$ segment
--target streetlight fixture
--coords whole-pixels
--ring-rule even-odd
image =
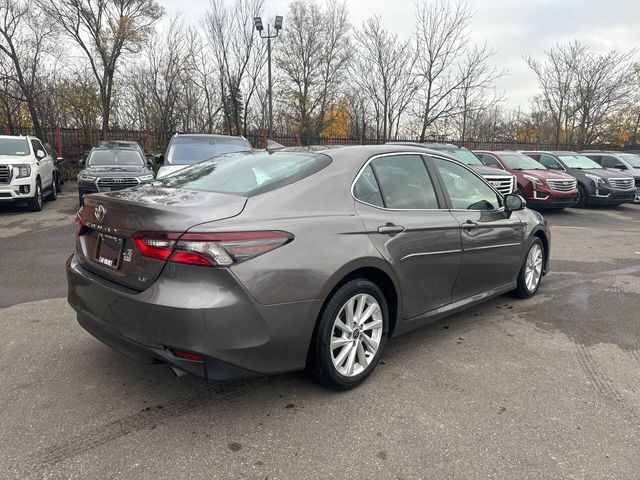
[[[283,25],[283,16],[276,16],[274,24],[275,34],[271,34],[271,28],[270,24],[267,24],[267,33],[263,35],[264,27],[261,17],[255,17],[254,22],[256,29],[259,33],[261,38],[267,39],[268,61],[268,99],[269,99],[268,137],[271,138],[273,131],[272,89],[271,49],[271,39],[277,37]]]

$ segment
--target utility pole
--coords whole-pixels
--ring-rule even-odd
[[[267,31],[266,35],[263,34],[264,26],[261,17],[255,17],[254,20],[255,26],[262,39],[267,39],[267,50],[268,72],[268,137],[271,138],[273,133],[273,106],[272,83],[271,49],[271,39],[277,37],[282,28],[283,20],[283,16],[276,16],[274,26],[275,34],[271,34],[271,26],[267,23]]]

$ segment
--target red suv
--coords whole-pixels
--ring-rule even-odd
[[[484,151],[475,151],[475,153],[485,165],[508,171],[516,176],[518,185],[517,192],[525,198],[528,206],[534,208],[561,209],[576,205],[579,198],[576,179],[568,174],[549,170],[544,166],[525,154],[511,151],[500,151],[496,152]]]

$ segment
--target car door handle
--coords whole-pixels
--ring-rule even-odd
[[[461,224],[461,228],[468,230],[477,228],[478,226],[478,224],[477,223],[470,220],[468,220]]]
[[[395,234],[403,232],[405,229],[405,227],[391,223],[387,223],[386,225],[378,227],[377,231],[382,234],[395,235]]]

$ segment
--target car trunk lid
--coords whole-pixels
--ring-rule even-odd
[[[209,192],[149,186],[115,192],[86,196],[84,206],[79,215],[80,224],[76,250],[78,260],[83,267],[100,276],[123,286],[141,291],[149,287],[161,273],[167,261],[143,256],[135,244],[134,235],[144,232],[166,232],[178,235],[201,223],[215,221],[236,216],[243,211],[247,199],[241,196]]]

